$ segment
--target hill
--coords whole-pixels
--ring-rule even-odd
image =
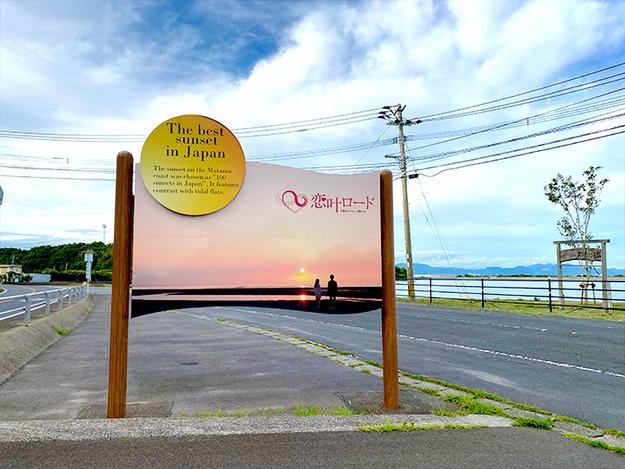
[[[456,274],[461,275],[490,276],[518,276],[522,275],[539,276],[557,276],[557,265],[553,264],[535,264],[528,266],[519,266],[511,268],[492,267],[468,269],[460,268],[456,269]],[[421,264],[417,263],[413,265],[413,270],[415,275],[452,275],[452,270],[447,267],[432,267],[426,264]],[[580,274],[579,266],[574,264],[563,265],[563,275],[568,276],[575,276]],[[607,276],[625,275],[625,269],[608,268]],[[396,266],[405,268],[406,263],[401,263]],[[593,271],[593,275],[600,275],[600,273]]]

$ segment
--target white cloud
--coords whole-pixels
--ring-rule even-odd
[[[273,124],[327,116],[399,103],[408,104],[404,116],[410,118],[499,98],[610,65],[622,58],[625,8],[619,2],[580,1],[457,1],[445,3],[425,0],[406,2],[331,2],[263,3],[263,9],[245,2],[226,10],[224,2],[200,2],[184,11],[148,2],[42,2],[31,8],[25,2],[2,2],[2,67],[0,128],[30,131],[107,134],[148,134],[157,124],[176,115],[191,113],[209,115],[231,128]],[[623,138],[613,138],[419,179],[450,249],[462,254],[463,265],[487,263],[537,262],[550,256],[558,214],[544,197],[542,188],[557,172],[578,175],[591,164],[602,165],[611,181],[604,194],[602,207],[619,208],[625,204],[623,192]],[[112,226],[112,184],[2,178],[5,195],[1,222],[13,232],[43,232],[42,224],[58,229],[94,229],[95,237],[102,222]],[[393,136],[397,130],[377,121],[268,138],[240,140],[248,156],[362,143]],[[138,161],[142,143],[86,144],[13,140],[3,143],[3,153],[112,160],[119,150],[130,150]],[[561,105],[555,101],[452,121],[426,123],[405,129],[409,135],[469,127],[524,117]],[[493,133],[409,152],[412,157],[477,145],[546,128],[558,122],[506,132]],[[423,200],[415,180],[409,193],[416,249],[441,250],[416,203]],[[384,155],[398,150],[394,145],[359,153],[285,162],[294,165],[348,164],[384,161]],[[404,250],[400,187],[395,185],[396,249]],[[598,211],[596,233],[625,231],[622,220],[601,220]],[[236,60],[271,42],[272,46],[240,65]],[[53,216],[57,207],[74,207],[76,217]],[[433,141],[414,141],[407,146],[413,149]],[[39,225],[30,216],[37,211],[43,218]],[[489,154],[488,150],[467,154],[462,158]],[[508,150],[509,146],[492,148],[492,153]],[[622,233],[613,243],[623,247]],[[213,21],[209,32],[202,21]],[[558,134],[545,139],[560,138],[570,134]],[[531,245],[544,246],[533,253]],[[231,35],[235,25],[241,35]],[[13,197],[25,193],[21,202]]]

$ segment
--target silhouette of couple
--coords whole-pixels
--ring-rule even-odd
[[[328,296],[331,301],[331,305],[330,309],[334,311],[336,304],[336,299],[338,291],[338,284],[334,279],[334,275],[331,274],[328,282],[327,291]],[[316,298],[317,308],[320,309],[321,301],[322,289],[320,284],[319,279],[316,279],[314,287],[314,293]]]

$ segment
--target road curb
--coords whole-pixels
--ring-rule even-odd
[[[0,384],[2,384],[21,368],[61,338],[62,336],[52,328],[52,325],[61,328],[75,329],[85,318],[94,305],[93,300],[88,297],[73,305],[52,313],[48,316],[41,317],[29,323],[24,323],[6,331],[0,332]]]
[[[427,430],[433,430],[432,426],[459,425],[470,427],[509,427],[512,420],[501,417],[478,415],[470,415],[453,418],[428,415],[397,414],[388,416],[376,415],[329,416],[235,417],[195,418],[177,419],[149,419],[145,418],[122,419],[0,422],[0,443],[34,441],[87,441],[98,440],[167,437],[182,437],[212,435],[241,435],[258,434],[347,432],[357,431],[364,425],[400,424],[406,422],[410,422]]]

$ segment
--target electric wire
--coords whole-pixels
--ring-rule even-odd
[[[453,275],[457,277],[457,269],[452,257],[451,253],[438,224],[435,218],[432,210],[426,196],[425,195],[423,187],[419,179],[417,180],[424,200],[431,218],[432,223],[423,208],[409,180],[407,185],[409,186],[429,226],[438,242],[445,257],[447,263]],[[461,295],[460,289],[457,284],[458,292]],[[464,293],[467,294],[466,290]]]
[[[596,124],[619,118],[625,116],[624,109],[616,111],[611,111],[594,118],[586,119],[568,124],[521,136],[510,139],[473,147],[427,155],[419,156],[415,158],[418,161],[433,161],[442,159],[479,150],[507,144],[551,134],[579,128],[584,126]],[[618,114],[612,114],[615,112],[621,112]]]
[[[431,114],[419,117],[423,121],[436,117],[468,110],[484,106],[511,99],[529,94],[556,86],[571,82],[583,78],[607,71],[625,65],[625,62],[621,62],[608,67],[607,67],[558,82],[522,92],[516,94],[482,103],[464,107],[453,110]],[[606,77],[605,80],[621,74],[617,74],[610,77]]]
[[[374,146],[382,137],[388,130],[391,127],[387,126],[385,129],[376,140],[367,150],[354,165],[353,168],[356,168],[358,165],[364,158]]]
[[[510,127],[508,126],[515,124],[514,127],[518,126],[519,123],[528,122],[532,119],[561,111],[564,109],[574,106],[621,91],[625,89],[625,87],[582,100],[575,103],[571,103],[552,110],[536,114],[532,116],[496,124],[492,126],[486,126],[486,128],[478,128],[478,130],[457,136],[449,139],[410,149],[412,151],[414,151],[442,144],[494,130],[502,130]]]
[[[411,178],[419,176],[434,177],[446,171],[500,161],[565,147],[605,138],[625,133],[624,124],[607,129],[602,129],[597,131],[545,143],[519,149],[475,158],[458,162],[436,165],[425,168],[418,168],[415,173],[408,176]],[[451,168],[444,169],[432,175],[427,175],[421,172],[426,170],[449,166],[458,165]],[[590,137],[580,141],[563,143],[550,148],[539,148],[544,146],[567,141],[573,139],[581,138],[583,137]],[[494,157],[507,154],[532,149],[538,148],[538,149],[515,155],[505,156],[498,158]],[[613,131],[612,133],[605,135],[596,135],[597,133]],[[488,159],[488,161],[480,161],[480,160]]]
[[[232,132],[239,138],[246,138],[270,136],[321,129],[335,126],[351,124],[376,119],[381,107],[367,110],[320,118],[281,124],[233,129]],[[141,142],[146,139],[146,135],[92,134],[71,134],[0,130],[0,137],[6,138],[54,141],[79,142],[109,142],[113,143],[124,142]]]

